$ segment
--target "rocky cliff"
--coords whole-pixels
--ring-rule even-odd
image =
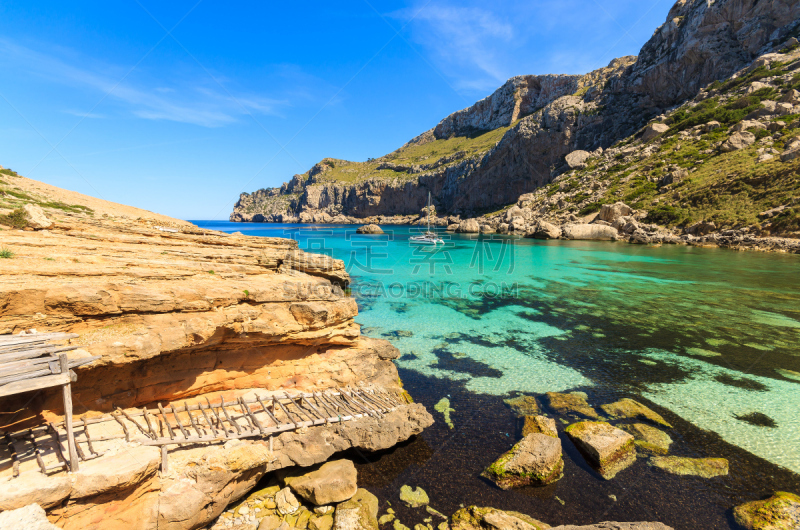
[[[295,175],[291,185],[241,195],[231,215],[232,221],[277,222],[326,222],[347,223],[382,216],[378,221],[403,223],[418,217],[430,191],[440,214],[468,217],[515,203],[521,195],[543,187],[568,168],[564,157],[576,150],[592,151],[609,147],[636,132],[648,122],[689,99],[713,81],[726,79],[763,54],[784,48],[789,38],[800,34],[800,4],[790,0],[679,0],[672,8],[666,21],[643,47],[639,56],[616,59],[607,67],[582,76],[520,76],[512,78],[492,95],[442,120],[435,128],[419,136],[398,150],[376,160],[362,163],[325,159],[304,175]]]
[[[342,291],[349,280],[342,261],[300,251],[293,240],[232,235],[205,230],[184,222],[68,193],[53,197],[57,191],[3,169],[0,193],[1,262],[0,275],[0,335],[28,330],[74,332],[72,357],[100,356],[97,360],[78,369],[72,392],[76,415],[91,419],[106,412],[171,402],[230,401],[260,392],[311,391],[370,384],[402,393],[393,359],[400,353],[387,342],[363,337],[355,321],[356,302]],[[39,472],[32,454],[24,454],[20,477],[13,478],[9,445],[0,447],[0,512],[35,502],[48,510],[49,518],[62,528],[199,528],[220,514],[226,506],[246,493],[266,472],[292,465],[311,465],[347,448],[385,449],[419,432],[433,421],[422,405],[406,404],[380,419],[365,417],[337,427],[324,425],[276,435],[268,445],[265,440],[233,440],[221,446],[169,446],[170,470],[159,469],[162,457],[157,448],[96,439],[94,448],[104,455],[85,464],[78,473]],[[9,432],[60,420],[63,411],[59,387],[0,399],[0,431]]]

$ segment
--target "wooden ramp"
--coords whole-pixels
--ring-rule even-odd
[[[155,408],[117,410],[112,413],[93,418],[77,418],[73,423],[75,449],[80,460],[88,460],[101,456],[102,452],[98,447],[112,440],[117,440],[162,447],[162,470],[167,471],[167,446],[206,443],[223,443],[230,439],[262,438],[271,440],[272,436],[284,432],[314,426],[341,423],[364,417],[380,418],[407,402],[402,395],[379,388],[350,388],[309,393],[262,393],[253,397],[213,403],[209,400],[164,406],[160,404]],[[5,441],[14,467],[14,476],[18,476],[20,458],[35,456],[40,472],[47,473],[67,468],[63,442],[70,440],[65,421],[19,432],[0,434],[0,442]]]

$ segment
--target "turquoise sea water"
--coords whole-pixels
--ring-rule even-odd
[[[725,441],[785,469],[800,472],[800,256],[672,246],[653,247],[601,242],[546,242],[495,236],[445,235],[446,244],[435,249],[408,243],[417,228],[386,226],[384,236],[356,235],[354,226],[263,225],[195,221],[206,228],[253,235],[295,237],[304,250],[323,252],[344,260],[353,279],[352,291],[360,306],[358,321],[366,335],[390,339],[404,353],[397,366],[443,384],[456,382],[475,394],[503,396],[509,393],[543,393],[549,391],[582,390],[598,396],[619,392],[642,397],[671,411],[698,428],[716,433]]]

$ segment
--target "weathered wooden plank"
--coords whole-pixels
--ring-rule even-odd
[[[3,397],[20,393],[54,387],[61,386],[70,382],[69,374],[57,374],[33,379],[11,382],[0,386],[0,397]]]

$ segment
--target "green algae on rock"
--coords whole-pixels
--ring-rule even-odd
[[[747,530],[791,530],[800,528],[800,496],[785,492],[776,492],[773,496],[765,500],[748,502],[734,508],[733,513],[736,523]]]
[[[712,478],[718,476],[727,476],[729,469],[728,460],[724,458],[694,458],[671,456],[654,456],[649,461],[650,465],[672,474],[679,475],[687,475],[698,476],[704,478]]]
[[[514,398],[505,399],[504,403],[508,405],[518,416],[531,416],[539,414],[539,406],[534,396],[519,396]]]
[[[577,393],[568,393],[547,392],[548,404],[553,410],[561,414],[574,414],[593,419],[601,419],[597,413],[588,403],[584,396]]]
[[[634,436],[635,440],[634,442],[637,448],[644,453],[656,455],[666,455],[672,442],[671,437],[666,433],[656,428],[645,424],[637,423],[635,424],[624,425],[619,426]]]
[[[605,422],[595,422],[585,421],[570,425],[564,430],[590,463],[600,474],[604,479],[609,480],[615,477],[617,473],[625,469],[635,462],[636,456],[633,436]]]
[[[407,485],[402,485],[400,492],[400,499],[410,507],[415,508],[429,504],[429,498],[426,492],[420,487],[413,489]]]
[[[552,483],[561,478],[564,465],[560,439],[542,433],[534,433],[528,435],[515,445],[485,470],[481,475],[493,481],[502,489],[531,485],[544,485]]]
[[[600,408],[607,414],[613,418],[635,418],[644,419],[661,425],[667,427],[672,427],[662,416],[640,403],[630,398],[625,398],[616,402],[603,405]]]
[[[434,410],[443,414],[445,422],[451,430],[455,427],[450,417],[450,413],[455,411],[455,409],[451,408],[449,399],[445,397],[440,400],[434,407]]]
[[[544,530],[552,527],[527,515],[517,512],[500,510],[488,507],[469,506],[461,509],[454,513],[451,519],[450,530],[483,530],[487,527],[520,530]]]
[[[530,434],[537,433],[543,434],[557,438],[558,436],[555,420],[541,415],[525,415],[522,431],[522,436],[524,437]]]

